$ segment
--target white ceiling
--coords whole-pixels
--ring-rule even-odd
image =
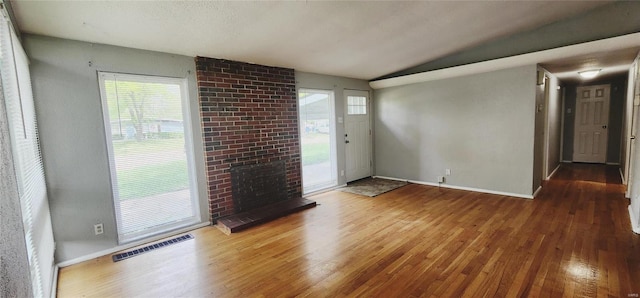
[[[202,56],[235,60],[291,68],[304,71],[364,79],[370,79],[414,66],[495,39],[538,27],[585,11],[607,3],[590,1],[473,1],[351,2],[263,1],[259,2],[165,1],[35,1],[20,0],[11,2],[21,31],[63,38],[192,56]]]

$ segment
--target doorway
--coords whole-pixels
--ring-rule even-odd
[[[346,181],[349,182],[371,176],[371,140],[370,117],[370,105],[369,94],[367,91],[345,90],[345,106],[346,104],[345,128],[346,176]]]
[[[573,162],[601,163],[605,163],[607,156],[607,148],[610,100],[610,85],[596,85],[591,86],[578,87],[576,91],[576,111],[573,146]]]
[[[303,193],[307,194],[337,185],[337,174],[335,126],[335,114],[334,95],[333,91],[323,90],[300,89],[298,94],[301,143],[301,149]]]
[[[99,77],[109,161],[119,244],[127,243],[201,222],[196,185],[191,132],[189,111],[186,79],[116,73],[100,72]]]

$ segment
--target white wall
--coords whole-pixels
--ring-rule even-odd
[[[193,131],[198,189],[200,195],[202,221],[208,221],[207,193],[204,171],[204,161],[195,72],[194,58],[189,57],[32,35],[23,35],[25,48],[30,57],[35,100],[54,231],[57,243],[56,262],[63,262],[114,248],[118,246],[104,126],[98,82],[97,71],[106,71],[188,78],[188,82]],[[94,235],[93,224],[104,223],[104,235]]]
[[[334,91],[335,102],[336,136],[337,146],[336,150],[337,154],[337,170],[336,177],[338,177],[338,185],[342,185],[346,183],[345,175],[341,176],[340,173],[345,170],[345,152],[344,133],[345,135],[344,123],[338,123],[338,117],[344,118],[345,113],[344,90],[354,90],[371,91],[368,81],[356,79],[334,76],[295,71],[296,87],[297,91],[301,88],[312,89],[329,90]]]
[[[536,66],[532,65],[486,73],[374,90],[375,152],[376,175],[433,183],[437,183],[437,176],[445,175],[445,169],[451,169],[452,175],[446,177],[446,184],[525,196],[531,196],[533,191],[534,136],[536,89]]]

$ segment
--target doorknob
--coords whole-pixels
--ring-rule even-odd
[[[607,125],[603,125],[602,128],[605,129],[607,128]]]
[[[348,140],[344,140],[346,141],[344,142],[348,144],[350,142]]]

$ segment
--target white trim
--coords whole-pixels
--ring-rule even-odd
[[[599,52],[605,52],[639,46],[640,44],[640,33],[634,33],[625,35],[589,42],[546,50],[475,63],[459,66],[441,69],[369,82],[370,86],[374,89],[378,89],[418,83],[482,73],[528,65],[535,65],[542,62],[556,60]]]
[[[533,199],[533,195],[526,195],[514,193],[498,191],[476,188],[469,187],[450,185],[442,183],[437,183],[421,181],[411,180],[397,178],[381,176],[374,176],[377,178],[389,179],[390,180],[405,181],[409,183],[419,184],[423,185],[453,189],[460,190],[475,192],[493,194],[521,198],[529,199]]]
[[[622,166],[621,168],[620,166],[619,171],[621,178],[622,184],[626,186],[626,181],[624,175],[622,171]]]
[[[604,164],[609,165],[620,165],[620,163],[618,162],[607,162]]]
[[[632,210],[631,205],[629,205],[628,208],[630,216],[632,231],[637,234],[640,234],[640,223],[637,221],[639,220],[635,218],[634,213]]]
[[[561,102],[561,118],[560,139],[560,151],[559,160],[561,163],[563,158],[564,152],[564,140],[565,120],[565,116],[566,110],[565,112],[566,107],[565,103],[566,99],[566,86],[562,86],[559,81],[558,87],[559,85],[561,89],[561,94],[560,98]]]
[[[405,179],[401,179],[397,178],[382,176],[373,176],[371,177],[377,179],[377,178],[390,180],[406,182],[409,182],[409,180]]]
[[[125,244],[126,245],[119,245],[115,247],[97,252],[80,257],[76,258],[66,261],[58,263],[56,266],[62,268],[66,267],[86,261],[124,250],[137,246],[155,241],[173,236],[179,234],[187,232],[207,226],[211,226],[211,222],[204,222],[199,224],[195,225],[172,231],[168,233],[152,237],[142,240]]]
[[[53,273],[51,286],[50,293],[50,297],[57,297],[57,286],[59,270],[59,266],[58,265],[54,265],[53,268]]]
[[[539,186],[534,193],[532,197],[533,198],[535,198],[542,189],[542,186]]]
[[[555,173],[557,172],[560,167],[560,165],[559,163],[556,167],[551,173],[545,180],[550,180]]]
[[[305,198],[321,194],[335,190],[339,188],[347,186],[347,184],[343,184],[341,185],[333,186],[325,188],[318,190],[305,194],[303,194],[303,198]]]
[[[571,160],[563,160],[560,162],[565,163],[573,163],[573,161]]]

